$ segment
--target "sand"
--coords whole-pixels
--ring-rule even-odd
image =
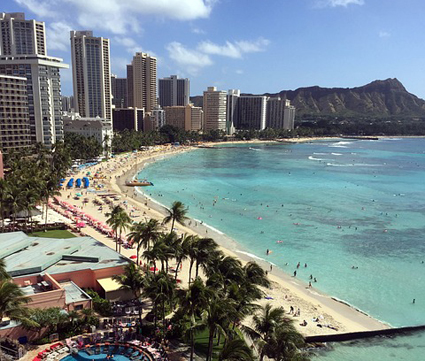
[[[305,336],[377,330],[391,327],[361,312],[322,293],[314,287],[310,288],[302,282],[275,267],[269,275],[272,285],[269,289],[264,289],[265,297],[258,302],[262,305],[269,303],[274,307],[283,307],[287,314],[288,318],[292,318],[298,330]],[[99,170],[106,178],[97,181],[105,186],[103,193],[92,193],[75,189],[62,191],[61,197],[73,205],[82,207],[83,211],[101,221],[105,223],[107,218],[105,214],[109,212],[108,206],[104,205],[102,212],[92,201],[101,194],[112,194],[119,195],[121,199],[113,201],[114,205],[121,204],[132,217],[134,221],[144,221],[154,218],[162,221],[166,213],[165,207],[142,195],[133,188],[125,186],[125,181],[131,179],[147,163],[153,162],[159,159],[195,149],[194,147],[184,147],[158,146],[153,150],[117,156],[74,175],[74,178],[83,177],[89,170],[93,176]],[[241,253],[234,253],[237,249],[237,243],[219,231],[191,219],[191,227],[186,221],[186,226],[176,225],[178,234],[197,234],[201,237],[207,236],[212,238],[218,243],[225,254],[238,258],[244,263],[253,260],[260,264],[265,270],[270,270],[270,264]],[[84,227],[82,232],[93,237],[111,248],[115,249],[115,242],[91,227]],[[187,286],[189,263],[185,262],[177,278],[182,280],[181,287]],[[121,253],[128,257],[136,254],[136,250],[122,248]],[[300,310],[300,316],[294,316],[289,313],[291,305],[295,311]],[[79,192],[84,195],[78,200],[74,200],[72,196]],[[297,138],[297,141],[310,141],[314,138]],[[171,226],[165,225],[163,230],[168,232]],[[83,198],[88,198],[88,203],[83,204]],[[307,326],[300,325],[305,319]],[[318,317],[320,322],[312,321]],[[94,184],[91,180],[90,188]],[[257,140],[250,143],[258,143]]]

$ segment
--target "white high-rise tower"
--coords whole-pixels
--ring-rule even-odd
[[[112,100],[111,89],[110,56],[109,39],[101,37],[94,37],[92,31],[70,31],[71,44],[73,83],[75,110],[83,117],[89,117],[93,118],[97,116],[111,120],[112,118],[111,104]]]

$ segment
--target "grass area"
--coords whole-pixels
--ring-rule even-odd
[[[63,239],[76,237],[75,235],[66,230],[49,230],[45,232],[43,231],[35,232],[27,235],[31,236],[47,238],[63,238]]]
[[[201,332],[195,334],[195,348],[196,352],[202,354],[206,355],[208,350],[208,337],[209,329],[204,329],[206,330],[200,331]],[[224,345],[224,337],[222,337],[221,336],[219,345],[217,345],[217,337],[214,337],[213,344],[213,360],[218,360],[218,355],[222,349]]]

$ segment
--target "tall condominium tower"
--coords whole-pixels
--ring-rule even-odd
[[[47,55],[46,47],[45,28],[44,22],[41,22],[33,20],[25,20],[25,13],[0,13],[1,34],[0,35],[0,55],[6,55],[10,56],[19,55]]]
[[[26,147],[30,145],[30,134],[28,106],[27,85],[27,78],[23,77],[0,75],[0,149],[7,152],[11,149],[17,149],[22,147]]]
[[[252,129],[261,130],[265,129],[266,125],[266,112],[267,96],[240,96],[237,101],[236,112],[236,116],[234,120],[234,125],[236,129]]]
[[[133,58],[131,65],[127,66],[128,96],[130,107],[144,108],[146,112],[150,112],[157,106],[157,59],[145,53],[137,52]]]
[[[115,75],[111,75],[111,89],[113,98],[112,100],[112,104],[117,108],[128,108],[127,78],[119,78]]]
[[[0,74],[27,78],[26,86],[28,101],[30,136],[32,142],[40,142],[48,146],[63,139],[63,124],[61,110],[60,68],[68,68],[68,65],[62,63],[62,59],[47,56],[46,43],[44,28],[44,23],[33,20],[25,20],[24,13],[0,13]]]
[[[73,83],[75,110],[83,117],[98,117],[112,120],[111,101],[111,84],[109,39],[101,37],[94,37],[92,31],[70,31],[71,44]]]
[[[178,78],[176,75],[172,75],[168,78],[163,78],[158,80],[159,92],[159,103],[162,107],[169,106],[185,106],[189,104],[190,90],[190,82],[188,78],[182,79]]]
[[[203,97],[204,125],[204,130],[221,130],[226,131],[226,99],[227,91],[219,91],[214,87],[208,87],[206,92],[204,90]]]
[[[233,135],[235,131],[235,124],[237,112],[237,108],[238,100],[240,96],[240,90],[236,89],[231,89],[228,91],[227,98],[227,111],[226,118],[227,116],[226,125],[226,134],[231,135]]]
[[[279,96],[274,98],[269,98],[267,101],[267,108],[266,125],[268,128],[283,129],[294,129],[295,107],[291,105],[289,99],[281,99]]]

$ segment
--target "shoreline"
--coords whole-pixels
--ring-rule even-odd
[[[377,330],[391,328],[389,324],[376,319],[344,300],[340,300],[313,288],[309,289],[307,284],[291,276],[278,267],[273,267],[273,273],[269,273],[269,278],[273,285],[272,290],[264,290],[273,299],[267,300],[263,299],[258,302],[262,305],[270,301],[274,307],[283,306],[287,311],[291,303],[301,305],[302,315],[298,318],[294,318],[297,329],[306,336]],[[217,242],[224,253],[239,259],[243,262],[255,261],[268,271],[270,264],[267,260],[252,254],[235,240],[204,222],[196,227],[187,225],[183,227],[179,225],[175,227],[188,233],[195,233],[202,237],[207,234]],[[125,185],[125,180],[133,177],[143,169],[146,165],[173,155],[168,153],[154,157],[148,157],[139,164],[127,169],[121,177],[111,182],[111,186],[123,195],[128,189]],[[139,191],[135,190],[135,194],[132,200],[140,205],[148,199],[149,208],[153,209],[162,219],[167,208],[158,201]],[[327,322],[339,330],[312,328],[315,324],[311,322],[311,318],[323,315]],[[304,319],[308,320],[308,327],[300,327],[298,323]],[[264,143],[264,141],[238,141],[234,143]],[[301,142],[327,138],[301,138]],[[190,151],[197,148],[191,147],[182,151]],[[191,217],[192,223],[199,222]]]

